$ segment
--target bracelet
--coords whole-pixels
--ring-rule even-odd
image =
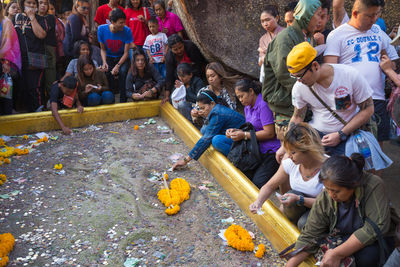
[[[244,140],[247,141],[248,140],[247,136],[247,132],[244,132]]]
[[[296,201],[296,205],[299,206],[304,206],[304,196],[300,195],[299,198],[299,199],[300,200]]]
[[[183,159],[185,163],[188,163],[190,160],[186,157],[183,158]]]

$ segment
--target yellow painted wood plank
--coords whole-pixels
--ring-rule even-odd
[[[254,215],[249,211],[248,206],[256,200],[259,190],[243,173],[232,165],[226,157],[217,151],[211,146],[201,157],[199,161],[206,167],[224,189],[245,213],[253,220],[268,239],[277,251],[281,251],[296,241],[300,231],[290,222],[270,200],[266,201],[262,208],[265,214],[261,215]],[[201,136],[200,132],[175,109],[170,104],[161,105],[161,117],[168,122],[168,123],[185,143],[189,147],[193,147],[194,145]],[[313,266],[313,260],[310,258],[307,262],[300,266]]]
[[[87,125],[111,122],[140,118],[157,116],[159,114],[160,106],[160,100],[154,101],[133,102],[108,105],[103,105],[95,107],[86,107],[83,113],[79,114],[76,109],[60,110],[59,113],[64,123],[68,127],[73,128],[87,126]],[[52,116],[51,111],[46,112],[30,113],[4,116],[0,116],[0,134],[7,135],[14,135],[25,134],[43,131],[47,131],[60,129],[60,127]]]

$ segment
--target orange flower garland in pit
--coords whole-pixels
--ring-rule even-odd
[[[7,180],[7,178],[5,174],[0,174],[0,185],[4,184]]]
[[[241,251],[253,251],[255,247],[255,246],[249,233],[242,227],[238,225],[233,224],[227,228],[224,234],[224,235],[227,240],[229,246]]]
[[[48,137],[47,136],[43,136],[43,138],[39,139],[36,140],[36,142],[37,144],[45,142],[48,142]]]
[[[170,185],[172,189],[161,189],[157,195],[159,199],[167,208],[165,211],[167,215],[173,215],[179,212],[180,210],[179,204],[188,199],[189,199],[190,187],[189,183],[185,180],[181,178],[177,178],[172,180]]]
[[[2,267],[6,266],[9,260],[8,255],[12,250],[14,246],[15,240],[11,233],[0,234],[0,267]]]
[[[16,154],[16,155],[20,156],[18,155],[24,155],[29,153],[29,150],[27,149],[21,149],[17,148],[14,150]]]
[[[257,258],[261,258],[263,257],[266,250],[264,244],[259,244],[257,251],[255,254],[255,255]]]

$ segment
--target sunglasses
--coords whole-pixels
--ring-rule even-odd
[[[312,63],[308,65],[303,73],[300,77],[296,76],[295,76],[291,74],[290,75],[291,78],[297,79],[297,81],[301,81],[307,72],[311,69],[312,65]]]

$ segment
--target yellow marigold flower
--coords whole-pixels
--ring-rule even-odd
[[[11,162],[9,158],[7,158],[3,160],[4,163],[9,164],[11,163],[9,162]]]
[[[23,138],[24,139],[26,140],[30,137],[28,135],[24,135]]]
[[[161,189],[158,193],[157,195],[160,201],[167,207],[168,207],[171,205],[178,205],[182,202],[180,200],[180,196],[179,192],[173,189],[168,189],[170,190],[165,189]]]
[[[259,244],[258,247],[257,252],[256,250],[255,256],[258,258],[262,258],[266,250],[264,244]]]
[[[233,225],[229,226],[224,235],[228,241],[228,245],[238,250],[243,251],[253,251],[255,246],[250,235],[245,229],[238,225],[232,224]]]
[[[165,180],[168,181],[168,174],[166,172],[164,175]]]
[[[62,164],[55,164],[54,167],[54,169],[59,170],[60,170],[64,167],[63,166]]]
[[[185,179],[181,178],[177,178],[171,181],[171,189],[178,191],[181,198],[181,202],[183,202],[185,200],[189,199],[189,196],[191,189],[189,184]]]
[[[139,130],[139,126],[137,125],[136,125],[134,126],[134,130],[137,130],[135,131]]]
[[[15,240],[11,233],[0,234],[0,267],[6,266],[9,260],[8,256],[7,256],[12,250],[14,246]]]
[[[179,212],[180,210],[180,206],[178,205],[172,205],[172,208],[171,206],[166,209],[165,212],[168,215],[173,215]]]

